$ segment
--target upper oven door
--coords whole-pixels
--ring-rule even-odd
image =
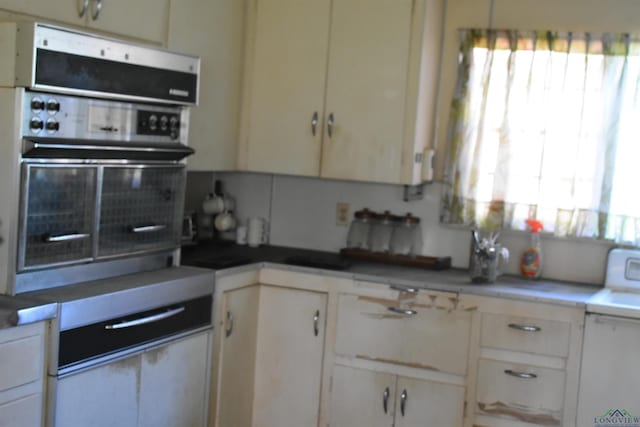
[[[88,261],[93,257],[93,247],[95,240],[94,218],[96,201],[95,191],[98,175],[98,167],[88,165],[24,164],[22,171],[22,201],[18,265],[18,271]]]
[[[102,258],[155,250],[177,248],[180,244],[186,173],[183,163],[172,165],[116,165],[103,167],[102,187],[100,193],[98,258]]]

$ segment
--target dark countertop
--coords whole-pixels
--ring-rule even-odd
[[[493,284],[471,284],[468,271],[460,269],[450,269],[438,271],[409,267],[351,260],[347,261],[338,254],[334,253],[294,248],[264,245],[256,248],[240,246],[227,242],[207,242],[192,246],[182,248],[182,264],[216,269],[218,277],[257,267],[271,267],[351,279],[404,286],[530,301],[535,301],[574,306],[585,306],[587,301],[602,288],[597,286],[575,283],[545,280],[533,281],[514,276],[502,276]],[[302,258],[307,257],[311,259],[311,266],[288,265],[285,261],[291,257]],[[326,260],[332,265],[323,267],[317,263]],[[333,269],[340,266],[347,268],[341,269]]]

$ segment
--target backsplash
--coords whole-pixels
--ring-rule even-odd
[[[350,219],[355,211],[365,207],[377,211],[389,210],[398,214],[410,213],[421,218],[423,237],[423,255],[451,256],[453,267],[468,268],[470,245],[470,232],[466,229],[443,226],[439,223],[441,185],[436,183],[425,185],[424,200],[406,202],[402,199],[403,191],[401,186],[329,180],[279,175],[234,172],[214,173],[206,172],[189,172],[186,205],[186,211],[198,211],[206,194],[212,191],[215,179],[223,180],[225,192],[236,198],[235,212],[240,224],[246,224],[247,218],[256,216],[267,219],[270,231],[269,244],[337,252],[345,245],[348,226],[336,225],[336,203],[345,202],[350,205]],[[544,264],[543,277],[550,279],[603,284],[607,251],[612,246],[605,243],[542,237]],[[519,256],[528,243],[528,234],[520,232],[504,232],[499,240],[512,252],[506,273],[518,274]]]

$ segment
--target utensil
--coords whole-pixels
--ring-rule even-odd
[[[473,283],[493,283],[502,273],[503,266],[508,262],[509,256],[509,252],[507,248],[495,242],[497,238],[498,234],[494,235],[492,234],[487,238],[480,239],[477,230],[472,230],[472,248],[470,258],[470,275]]]

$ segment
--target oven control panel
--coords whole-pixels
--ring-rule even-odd
[[[173,143],[177,142],[186,143],[188,116],[188,108],[181,106],[145,104],[79,97],[67,95],[27,91],[24,95],[23,104],[22,137],[61,138],[130,141],[134,142]]]

